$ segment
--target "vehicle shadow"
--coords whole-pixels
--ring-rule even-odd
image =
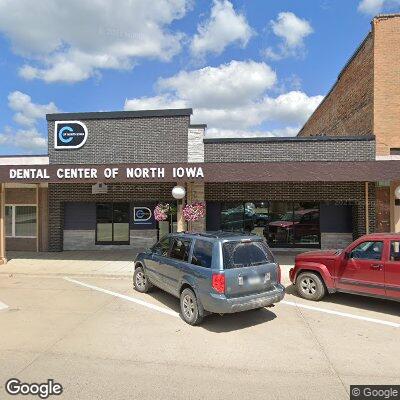
[[[202,328],[215,333],[223,333],[235,331],[259,325],[273,320],[277,317],[275,313],[266,308],[251,310],[238,313],[221,315],[215,314],[208,315],[204,320],[200,328]]]
[[[342,305],[358,309],[362,309],[368,311],[377,312],[394,316],[400,317],[400,308],[398,302],[390,300],[345,293],[336,293],[325,296],[320,302],[313,302],[309,301],[310,304],[317,305],[317,304],[322,305],[325,303]],[[286,294],[295,296],[307,302],[307,300],[303,299],[298,295],[294,286],[290,285],[286,287]]]
[[[252,310],[239,313],[222,315],[216,314],[211,314],[206,316],[203,323],[198,327],[206,330],[217,333],[229,332],[247,328],[271,321],[276,318],[276,314],[269,309],[265,308],[256,310]],[[147,294],[149,295],[172,310],[178,313],[180,312],[179,299],[159,289],[155,288]]]

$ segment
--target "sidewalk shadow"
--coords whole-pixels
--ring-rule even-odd
[[[205,329],[212,332],[218,333],[229,332],[244,329],[271,321],[276,318],[276,314],[265,307],[261,309],[253,310],[231,314],[220,315],[218,314],[210,314],[205,317],[199,328]],[[179,299],[159,289],[155,288],[148,294],[153,298],[179,314],[180,311]]]
[[[357,309],[362,309],[368,311],[377,312],[394,316],[400,317],[400,313],[399,302],[390,300],[354,294],[342,293],[334,293],[326,296],[319,302],[308,301],[309,303],[314,305],[326,303],[348,306]],[[300,298],[304,301],[308,300],[303,299],[298,295],[294,286],[290,285],[286,287],[286,294]]]

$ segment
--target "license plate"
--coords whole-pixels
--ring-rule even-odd
[[[269,272],[265,274],[264,283],[267,283],[269,280],[270,282],[271,276],[270,272]]]
[[[252,277],[248,277],[248,283],[251,285],[253,285],[261,283],[261,278],[258,276],[250,276]]]

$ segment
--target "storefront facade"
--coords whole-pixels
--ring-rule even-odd
[[[397,176],[399,161],[376,161],[375,137],[371,136],[243,139],[205,139],[206,125],[190,125],[191,109],[178,110],[61,114],[48,115],[48,155],[41,157],[0,157],[1,207],[0,230],[2,258],[6,258],[6,251],[50,251],[125,248],[138,249],[152,245],[165,232],[177,230],[228,230],[252,232],[265,238],[272,247],[324,248],[343,247],[358,236],[375,230],[376,210],[375,204],[377,183]],[[206,218],[186,225],[182,217],[182,202],[176,203],[171,192],[175,185],[186,187],[185,203],[206,202]],[[169,221],[157,222],[154,217],[154,209],[157,203],[168,203],[177,207],[177,215]]]

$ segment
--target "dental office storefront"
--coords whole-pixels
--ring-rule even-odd
[[[0,157],[1,208],[0,219],[0,257],[6,258],[6,251],[20,250],[37,251],[86,250],[117,248],[141,248],[151,245],[165,232],[177,230],[236,230],[252,232],[266,238],[272,247],[341,247],[375,227],[375,189],[381,182],[393,179],[398,169],[396,161],[375,161],[375,137],[335,137],[239,139],[205,139],[205,125],[190,124],[191,109],[170,109],[120,112],[48,114],[48,155],[39,157]],[[186,225],[182,215],[183,204],[195,202],[206,202],[206,218]],[[160,224],[154,219],[154,208],[159,203],[170,203],[177,211],[175,215]],[[185,187],[186,195],[179,203],[172,197],[172,189],[177,185]]]

